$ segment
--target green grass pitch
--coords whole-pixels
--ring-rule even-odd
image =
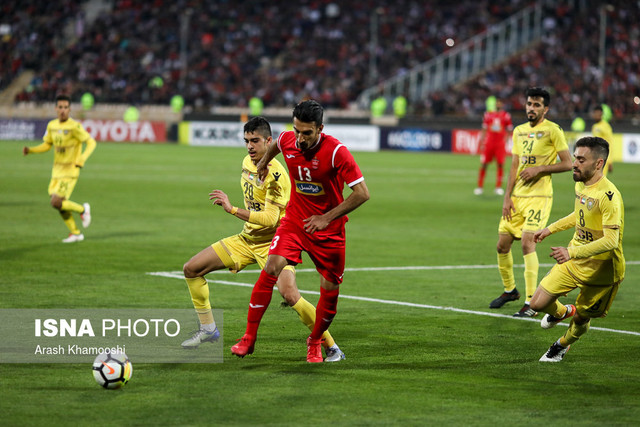
[[[371,193],[371,200],[351,215],[348,227],[347,268],[336,318],[330,330],[348,358],[337,364],[310,365],[305,362],[307,332],[290,308],[282,308],[276,295],[263,320],[255,353],[241,360],[230,355],[229,347],[243,334],[250,288],[216,284],[210,288],[213,307],[224,310],[225,361],[220,364],[136,364],[130,384],[118,391],[104,391],[94,381],[89,364],[0,364],[0,411],[3,425],[484,425],[547,425],[563,423],[586,425],[637,425],[640,414],[640,325],[638,271],[640,249],[638,165],[617,164],[611,177],[623,194],[626,206],[624,249],[628,263],[626,278],[607,318],[593,320],[592,328],[559,364],[540,364],[537,359],[565,329],[542,330],[537,323],[508,317],[520,308],[520,303],[510,303],[499,310],[489,310],[488,303],[502,291],[494,255],[502,198],[490,194],[473,196],[479,162],[475,157],[446,154],[384,152],[355,153]],[[208,202],[208,192],[216,187],[226,191],[237,206],[242,202],[239,185],[240,163],[245,153],[242,149],[101,143],[87,163],[73,195],[74,201],[92,203],[93,222],[81,244],[62,245],[67,229],[49,204],[47,193],[52,153],[22,157],[22,142],[0,142],[0,308],[192,308],[185,281],[145,274],[158,271],[179,271],[186,260],[212,242],[239,231],[242,223]],[[555,199],[551,221],[571,212],[574,184],[569,173],[555,175]],[[548,270],[550,246],[567,244],[570,231],[547,238],[538,248],[541,278]],[[301,290],[318,291],[320,282],[315,272],[299,272],[298,280]],[[257,274],[211,274],[208,278],[253,284]],[[487,172],[486,189],[493,187],[495,166]],[[521,266],[515,272],[519,290],[524,290]],[[522,265],[521,249],[514,245],[515,264]],[[405,266],[452,267],[441,269],[398,269]],[[307,257],[301,268],[313,267]],[[305,295],[315,305],[317,295]],[[492,318],[481,313],[506,315]]]

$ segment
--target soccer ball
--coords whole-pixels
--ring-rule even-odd
[[[132,375],[132,365],[125,353],[101,353],[95,360],[93,364],[93,374],[98,384],[107,389],[117,389],[128,383]]]

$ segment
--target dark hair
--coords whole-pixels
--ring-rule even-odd
[[[548,91],[540,87],[531,87],[526,90],[525,95],[527,97],[539,97],[543,98],[543,105],[545,106],[549,106],[550,102],[550,95]]]
[[[56,101],[56,105],[59,101],[67,101],[70,103],[71,103],[71,99],[70,96],[63,94],[59,94],[61,95],[57,95],[55,101]]]
[[[317,101],[313,100],[309,100],[298,103],[295,107],[293,111],[293,118],[296,118],[302,122],[307,123],[315,123],[316,127],[322,125],[323,121],[323,108]]]
[[[608,158],[609,152],[609,143],[601,137],[589,136],[581,138],[576,142],[575,147],[586,147],[590,148],[593,154],[598,158],[602,159],[606,162]]]
[[[594,107],[594,111],[599,111],[603,112],[603,109],[602,105],[599,104]]]
[[[256,132],[266,138],[271,137],[272,133],[271,127],[269,123],[265,118],[260,116],[257,116],[250,119],[244,126],[244,133],[251,133]]]

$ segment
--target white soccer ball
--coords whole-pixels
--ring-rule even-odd
[[[93,374],[98,384],[107,389],[116,389],[121,387],[129,381],[132,375],[132,365],[125,353],[101,353],[95,360],[93,364]]]

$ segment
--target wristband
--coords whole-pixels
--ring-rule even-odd
[[[230,210],[230,214],[235,215],[237,213],[238,209],[238,207],[234,207],[236,206],[232,207],[231,212]]]

